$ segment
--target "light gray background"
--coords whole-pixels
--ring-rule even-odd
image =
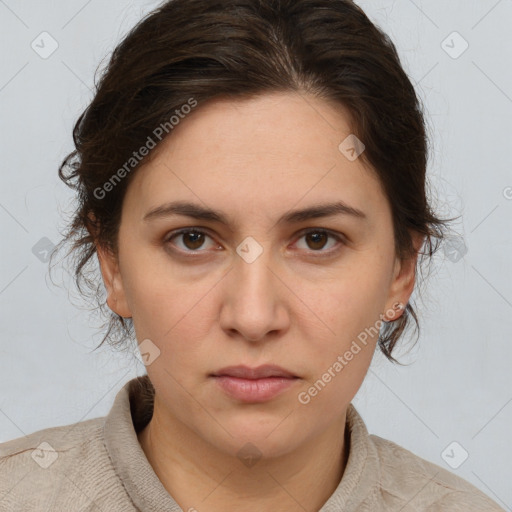
[[[508,510],[512,510],[512,376],[512,319],[512,174],[510,152],[512,145],[512,0],[359,0],[369,17],[388,33],[397,45],[403,64],[425,104],[434,147],[429,168],[437,211],[446,216],[463,214],[453,234],[456,239],[435,257],[432,275],[418,305],[422,331],[419,343],[407,353],[402,349],[402,361],[413,363],[404,368],[391,365],[377,352],[365,382],[354,400],[370,432],[391,440],[472,482]],[[48,276],[48,266],[31,249],[44,237],[57,244],[74,196],[57,178],[57,167],[72,148],[71,130],[75,120],[92,97],[94,70],[125,33],[147,12],[159,4],[155,1],[89,0],[0,0],[1,68],[0,74],[1,144],[0,224],[2,231],[0,287],[0,443],[41,429],[106,415],[120,386],[146,370],[136,357],[106,349],[90,352],[101,341],[93,318],[75,306],[76,292],[54,286]],[[470,455],[456,470],[449,467],[441,454],[454,440]],[[45,30],[58,42],[58,49],[45,60],[30,47]],[[470,47],[455,59],[463,44],[462,36]],[[461,448],[456,447],[451,460],[460,458]]]

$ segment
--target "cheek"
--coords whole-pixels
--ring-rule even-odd
[[[368,262],[357,266],[353,265],[327,281],[322,282],[321,286],[310,286],[302,292],[304,297],[309,297],[308,304],[321,321],[320,325],[323,330],[340,340],[345,340],[354,338],[363,330],[375,324],[383,310],[387,296],[388,276],[378,264]]]
[[[200,287],[196,289],[186,286],[180,286],[175,283],[169,283],[169,287],[163,286],[162,279],[156,281],[142,281],[131,289],[133,321],[137,334],[138,339],[142,336],[154,339],[157,344],[167,344],[169,340],[178,337],[189,345],[193,345],[195,339],[203,333],[206,313],[205,309],[208,305],[208,300],[200,300],[205,295]]]
[[[139,343],[146,339],[150,339],[159,348],[167,363],[174,365],[179,359],[183,361],[194,356],[206,340],[215,312],[211,293],[216,281],[211,278],[191,279],[182,269],[180,273],[173,271],[179,267],[169,265],[165,271],[159,270],[148,261],[143,262],[134,255],[129,262],[131,269],[123,280],[127,300],[131,310],[136,337]]]
[[[382,322],[380,316],[383,312],[387,290],[388,276],[381,262],[368,252],[368,258],[361,257],[359,261],[355,261],[344,270],[322,282],[321,286],[311,284],[301,290],[302,296],[308,297],[307,304],[311,306],[311,312],[298,321],[300,330],[306,338],[305,352],[310,354],[311,369],[316,373],[307,380],[314,381],[320,378],[319,387],[326,383],[330,391],[322,392],[324,401],[337,400],[336,396],[345,396],[349,389],[355,392],[363,380],[372,359]]]

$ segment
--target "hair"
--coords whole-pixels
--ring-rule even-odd
[[[445,237],[444,228],[451,219],[436,218],[427,198],[426,173],[428,157],[428,139],[421,103],[401,64],[395,45],[384,32],[372,23],[360,7],[350,0],[169,0],[145,16],[120,42],[95,85],[94,97],[78,119],[73,129],[74,151],[67,155],[59,168],[59,178],[77,193],[78,204],[58,248],[71,242],[74,280],[82,296],[91,298],[107,318],[108,328],[98,348],[107,340],[113,346],[122,346],[126,337],[133,337],[133,322],[106,309],[103,294],[103,282],[92,260],[98,244],[117,256],[117,242],[123,199],[135,172],[151,158],[151,152],[135,162],[134,151],[171,134],[174,123],[194,105],[201,105],[213,99],[249,99],[266,93],[286,92],[310,95],[345,107],[350,112],[352,133],[365,144],[365,149],[359,158],[376,175],[391,206],[396,255],[403,260],[416,254],[410,231],[423,235],[425,248],[416,264],[421,269],[424,257],[431,258]],[[419,322],[410,300],[400,317],[383,325],[378,342],[380,349],[390,361],[401,364],[390,354],[412,318],[419,336]]]

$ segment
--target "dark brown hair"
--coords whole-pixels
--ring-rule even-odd
[[[108,339],[112,346],[123,345],[124,338],[133,336],[133,322],[104,309],[103,284],[94,255],[97,243],[117,254],[117,240],[123,196],[137,169],[151,157],[151,152],[139,161],[133,161],[134,151],[148,145],[149,137],[155,142],[156,133],[172,134],[173,122],[195,104],[200,106],[213,98],[247,99],[270,92],[287,91],[310,95],[345,106],[351,114],[352,131],[366,146],[361,160],[378,177],[392,209],[396,252],[401,259],[414,255],[410,229],[425,236],[422,255],[431,258],[444,236],[444,225],[451,220],[436,217],[429,204],[426,191],[426,176],[428,141],[422,108],[413,86],[402,67],[394,44],[382,30],[373,24],[359,7],[349,0],[169,0],[143,18],[116,47],[96,86],[94,98],[75,124],[73,134],[76,149],[65,158],[59,169],[59,177],[77,192],[77,208],[59,246],[72,242],[74,278],[80,292],[93,298],[101,312],[109,314],[108,329],[100,345]],[[413,306],[409,303],[397,321],[385,323],[378,344],[388,359],[397,362],[390,353],[411,319],[419,326]]]

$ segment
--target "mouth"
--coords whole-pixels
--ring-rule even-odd
[[[244,379],[252,380],[270,378],[299,378],[283,368],[276,365],[264,365],[254,368],[240,365],[238,366],[232,366],[224,368],[210,375],[216,377],[226,376]]]
[[[258,403],[267,401],[282,393],[294,385],[300,378],[287,370],[275,365],[265,365],[254,368],[245,366],[233,366],[224,368],[210,375],[227,395],[239,401],[249,403]]]

